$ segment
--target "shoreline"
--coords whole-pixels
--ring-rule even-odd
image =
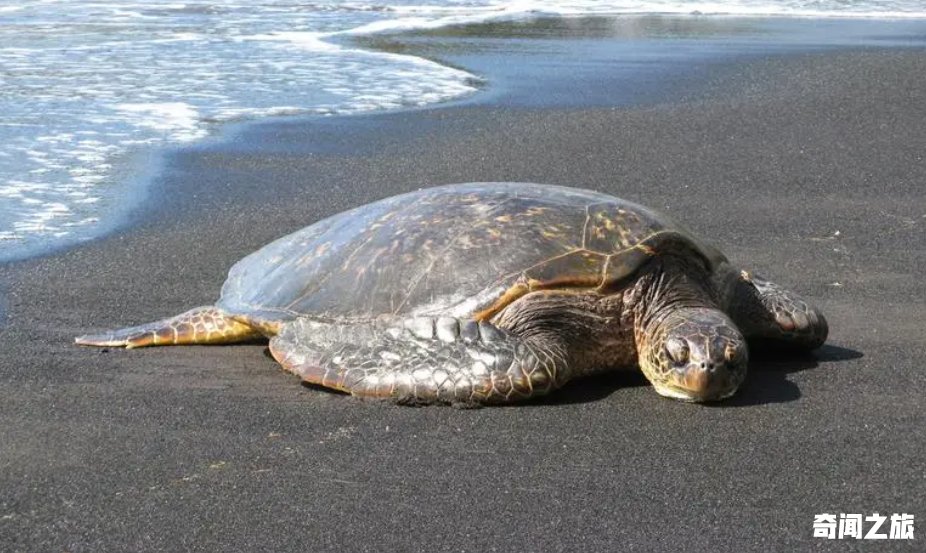
[[[435,109],[495,105],[532,109],[608,107],[635,108],[691,101],[725,94],[728,85],[742,80],[735,74],[738,68],[766,57],[785,57],[866,50],[920,48],[926,46],[926,19],[856,18],[729,15],[686,16],[674,14],[578,15],[562,16],[541,15],[528,18],[505,19],[428,29],[415,29],[398,33],[347,35],[334,43],[383,53],[401,53],[472,73],[480,79],[477,90],[461,97],[422,106],[333,115],[283,115],[219,124],[204,138],[192,144],[175,144],[131,152],[117,164],[116,174],[122,175],[121,205],[93,229],[56,243],[42,243],[0,257],[0,265],[52,255],[132,229],[136,217],[160,211],[152,184],[174,156],[226,147],[260,125],[310,124],[318,119],[365,117]],[[607,68],[610,82],[599,82],[590,74],[575,74],[575,69],[556,62],[548,68],[536,58],[548,54],[556,58],[583,59],[577,66],[579,72]],[[595,84],[577,99],[573,94],[575,77]],[[535,81],[547,83],[542,92],[524,84]],[[503,67],[511,59],[520,60],[522,68]],[[594,43],[602,41],[614,51],[604,53]],[[504,44],[512,41],[526,44],[513,51]],[[611,87],[621,91],[618,97],[606,92]],[[679,56],[679,48],[692,50]]]
[[[487,52],[478,52],[480,72],[469,65],[458,65],[481,79],[481,88],[462,97],[429,105],[348,114],[279,116],[220,125],[220,130],[205,142],[161,150],[156,156],[155,169],[138,175],[145,193],[157,185],[160,175],[175,159],[205,153],[239,151],[234,144],[244,142],[248,151],[266,151],[262,144],[264,136],[292,128],[298,136],[300,128],[316,125],[327,129],[343,121],[362,127],[366,118],[397,118],[435,111],[491,107],[505,107],[514,109],[593,108],[643,109],[663,105],[685,104],[710,99],[719,100],[734,87],[746,86],[739,70],[768,56],[783,62],[805,56],[885,50],[926,48],[926,19],[900,20],[908,28],[896,35],[872,37],[865,45],[848,46],[852,40],[862,40],[860,33],[838,38],[834,44],[809,44],[806,37],[788,45],[771,40],[757,44],[760,49],[778,43],[770,52],[747,50],[741,44],[738,51],[702,53],[703,61],[715,71],[713,75],[702,67],[687,70],[681,81],[670,72],[691,61],[679,63],[667,58],[659,65],[659,75],[626,99],[571,97],[567,91],[577,88],[571,80],[563,84],[565,102],[549,102],[550,90],[536,91],[530,86],[519,89],[508,84],[511,71],[503,62],[518,58],[531,67],[530,53],[502,51],[497,55]],[[639,37],[626,38],[627,29],[621,29],[615,34],[582,28],[581,22],[598,22],[638,20],[678,23],[683,29],[693,23],[695,28],[705,23],[711,29],[716,22],[712,16],[702,20],[670,15],[617,17],[605,16],[539,17],[526,20],[502,21],[503,28],[496,31],[494,22],[447,27],[433,30],[350,38],[349,43],[358,43],[364,48],[389,52],[398,45],[409,54],[453,67],[465,60],[471,63],[473,58],[460,58],[453,47],[435,52],[429,41],[439,42],[446,32],[452,35],[461,29],[475,29],[470,38],[477,43],[494,34],[504,37],[511,33],[509,25],[526,29],[557,22],[572,21],[580,24],[571,28],[578,38],[635,40]],[[769,25],[785,36],[797,24],[814,26],[812,18],[717,16],[722,22],[720,33],[730,33],[728,25]],[[141,215],[142,221],[183,207],[179,205],[159,206],[148,202],[127,215]],[[540,38],[561,43],[562,26],[542,31]],[[912,33],[911,28],[919,32],[917,42],[900,47],[893,41]],[[825,24],[854,27],[864,21],[823,18]],[[517,75],[524,84],[534,77],[546,82],[556,79],[552,74]],[[312,145],[326,152],[338,148],[316,141]],[[405,39],[423,35],[423,42],[402,45]],[[608,59],[608,71],[620,65],[620,60]],[[459,49],[465,52],[474,46],[464,40]],[[889,28],[893,20],[885,19],[876,22]],[[629,78],[647,77],[630,70]],[[650,47],[637,45],[645,57]],[[363,147],[348,140],[350,150]],[[576,55],[569,47],[562,49],[570,56]],[[333,143],[345,143],[331,133]],[[646,32],[663,34],[661,27]],[[722,38],[716,41],[725,46],[729,42]],[[119,226],[130,231],[132,223]],[[525,98],[534,95],[540,103]],[[695,92],[683,91],[688,84]],[[825,35],[833,39],[832,30]],[[106,239],[106,234],[95,239]]]
[[[489,95],[475,103],[345,117],[250,123],[225,142],[172,152],[150,184],[150,201],[136,213],[137,225],[54,255],[0,265],[8,316],[0,331],[0,420],[6,438],[0,446],[0,544],[11,550],[492,550],[678,550],[680,535],[691,551],[805,550],[821,544],[811,537],[814,514],[825,512],[918,512],[926,502],[920,470],[925,430],[922,316],[926,285],[918,276],[926,263],[925,226],[926,60],[921,49],[865,50],[756,59],[709,76],[722,94],[639,107],[579,106],[520,107]],[[303,387],[267,357],[263,344],[101,351],[73,346],[75,335],[154,319],[214,301],[231,263],[279,236],[349,207],[430,184],[488,180],[548,182],[597,189],[664,210],[724,250],[730,258],[804,294],[821,307],[832,325],[830,344],[806,358],[756,354],[741,394],[717,406],[698,407],[661,399],[639,378],[629,375],[571,384],[546,401],[510,408],[473,410],[394,407]],[[576,101],[609,84],[571,79]],[[862,551],[867,542],[840,542],[840,547]],[[916,543],[894,541],[897,550]]]

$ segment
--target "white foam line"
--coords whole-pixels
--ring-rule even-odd
[[[267,34],[243,36],[234,38],[237,41],[278,41],[289,42],[308,49],[319,52],[334,52],[345,51],[340,46],[321,40],[327,36],[331,36],[332,33],[328,33],[293,31],[286,32],[275,32]]]
[[[329,33],[290,31],[240,37],[236,40],[275,41],[287,42],[310,50],[314,52],[341,53],[356,53],[368,56],[395,60],[416,65],[420,67],[438,68],[446,75],[454,76],[462,82],[468,80],[479,80],[476,75],[429,60],[417,56],[353,48],[346,48],[334,43],[324,41],[325,38],[339,35],[356,34],[371,34],[378,31],[374,23],[344,31],[330,32]],[[467,86],[459,93],[463,94],[475,90],[472,86]],[[364,104],[361,108],[355,105],[354,110],[367,111],[370,107]],[[301,112],[312,112],[316,108],[303,108]],[[438,27],[447,25],[449,23],[439,23]],[[417,22],[418,28],[426,23]]]
[[[407,17],[383,20],[340,31],[326,32],[279,32],[241,37],[236,40],[261,40],[290,42],[317,52],[361,51],[370,54],[385,54],[380,52],[344,48],[325,39],[340,36],[356,36],[378,34],[390,34],[418,30],[430,30],[460,25],[480,23],[494,20],[517,19],[546,15],[563,17],[589,15],[634,16],[643,15],[747,17],[765,17],[863,19],[926,19],[926,11],[914,12],[892,11],[888,12],[812,10],[776,5],[739,6],[716,2],[654,3],[641,3],[634,6],[620,6],[592,3],[562,3],[520,0],[509,3],[484,6],[387,6],[390,12],[414,14],[433,14],[437,17]],[[422,59],[411,55],[389,54],[397,59]],[[431,66],[436,63],[422,60]]]
[[[546,11],[543,3],[525,2],[514,2],[509,4],[467,8],[413,6],[403,7],[397,7],[396,11],[408,13],[448,13],[453,14],[432,18],[422,17],[395,19],[379,21],[346,30],[329,33],[327,36],[345,35],[359,35],[402,32],[402,31],[435,29],[450,26],[485,22],[491,20],[515,18],[533,15]]]
[[[175,140],[182,142],[192,141],[205,136],[207,131],[199,126],[199,115],[195,106],[182,102],[166,102],[164,103],[144,103],[134,104],[126,103],[111,105],[113,109],[140,115],[144,118],[136,122],[136,126],[149,128],[158,131],[168,131]],[[83,141],[88,144],[94,141]]]

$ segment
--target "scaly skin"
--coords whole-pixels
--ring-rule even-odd
[[[476,404],[508,403],[546,394],[566,381],[567,361],[552,349],[552,344],[533,344],[489,323],[441,317],[437,318],[417,318],[345,325],[333,324],[303,318],[288,324],[270,342],[271,354],[285,369],[299,376],[305,381],[361,396],[389,398],[399,403],[443,403]]]

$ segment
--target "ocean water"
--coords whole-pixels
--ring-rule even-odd
[[[194,143],[217,131],[221,123],[292,114],[339,114],[424,105],[456,98],[477,91],[479,80],[468,72],[412,56],[362,50],[339,38],[509,18],[514,19],[538,16],[674,14],[685,16],[754,16],[870,18],[926,18],[926,3],[921,0],[635,0],[613,1],[575,0],[389,0],[385,1],[289,0],[134,0],[99,2],[80,0],[0,0],[0,261],[23,257],[90,238],[107,228],[128,206],[129,178],[121,168],[127,159],[168,146]]]

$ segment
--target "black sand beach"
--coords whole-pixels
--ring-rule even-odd
[[[481,59],[489,91],[452,105],[373,115],[275,121],[241,128],[221,143],[168,155],[132,225],[82,248],[0,267],[5,318],[0,329],[0,551],[799,551],[811,549],[869,550],[869,541],[812,539],[812,518],[819,513],[911,513],[926,518],[924,316],[926,251],[926,52],[921,48],[808,49],[702,60],[683,71],[651,72],[644,91],[616,78],[605,61],[555,82],[560,100],[540,107],[517,99],[543,93],[543,80],[518,83],[500,59],[520,68],[548,57],[498,47],[471,29],[468,50],[444,52],[451,62]],[[106,351],[73,346],[76,334],[150,320],[214,301],[230,265],[270,240],[349,207],[423,186],[455,182],[504,180],[546,182],[597,189],[665,210],[717,244],[733,259],[803,293],[826,313],[832,330],[829,345],[804,358],[757,354],[740,395],[715,407],[662,400],[636,374],[576,383],[542,403],[475,410],[396,407],[305,387],[279,369],[261,344]],[[569,40],[549,40],[552,55],[569,60]],[[914,550],[922,537],[917,525],[916,542],[891,541],[890,550]],[[427,54],[439,56],[443,38],[424,38]],[[614,105],[601,101],[610,86]]]

